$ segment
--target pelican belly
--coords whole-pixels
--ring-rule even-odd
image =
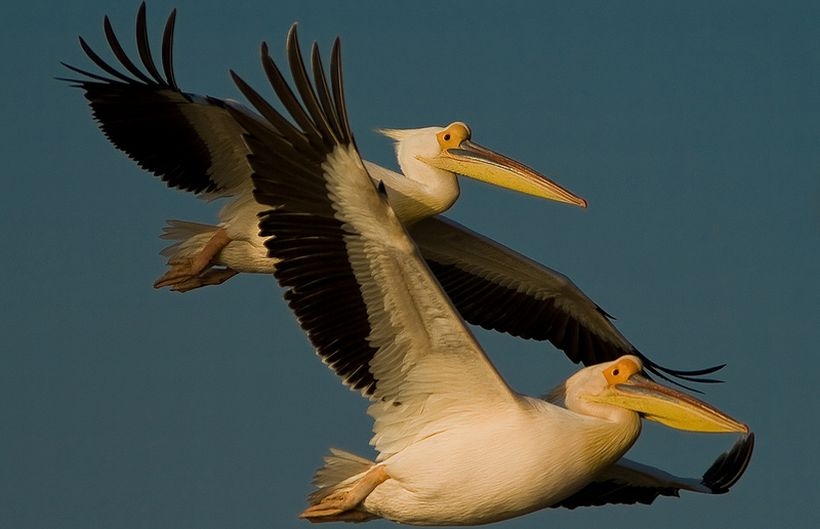
[[[391,478],[380,485],[365,499],[363,505],[367,511],[397,522],[420,525],[469,525],[489,523],[525,514],[551,505],[579,490],[604,468],[615,462],[632,444],[638,432],[615,436],[591,431],[585,436],[577,425],[588,418],[523,397],[517,410],[506,409],[465,420],[417,442],[382,462]],[[591,430],[601,429],[601,421],[590,419]]]

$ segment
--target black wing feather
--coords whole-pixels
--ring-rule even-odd
[[[345,384],[367,395],[372,395],[376,382],[368,366],[376,351],[367,341],[370,329],[366,307],[347,257],[344,226],[335,216],[324,185],[322,164],[334,149],[344,148],[352,142],[343,103],[337,99],[342,90],[335,83],[342,78],[336,74],[331,82],[333,95],[329,100],[324,72],[315,70],[322,63],[313,58],[313,77],[322,81],[312,85],[299,50],[295,25],[288,34],[288,57],[291,71],[301,102],[269,55],[267,45],[261,47],[263,68],[273,89],[293,121],[281,114],[236,74],[232,73],[238,87],[268,122],[262,123],[238,112],[234,116],[246,130],[246,141],[250,149],[256,200],[274,209],[260,214],[260,234],[264,237],[271,236],[266,243],[270,256],[281,259],[274,274],[286,291],[285,298],[322,360],[341,377]],[[330,70],[340,71],[340,55],[334,52]]]
[[[156,81],[163,84],[168,85],[159,72],[155,64],[151,53],[147,27],[145,3],[142,3],[138,11],[137,20],[137,28],[136,32],[138,52],[142,63],[145,67],[151,77]]]
[[[720,382],[714,379],[704,377],[722,368],[722,365],[696,370],[680,370],[664,367],[654,362],[626,341],[619,343],[605,339],[583,325],[564,309],[557,306],[553,298],[536,299],[532,294],[522,290],[510,279],[505,283],[483,276],[477,271],[455,263],[443,263],[434,256],[427,256],[423,240],[420,249],[443,288],[465,319],[472,324],[523,338],[549,342],[563,351],[572,362],[590,365],[616,359],[629,353],[641,358],[646,370],[658,377],[678,385],[684,385],[676,379],[689,382],[708,383]],[[608,321],[613,320],[604,310],[596,306],[595,310]],[[414,234],[414,229],[411,225],[409,233]]]
[[[84,77],[80,79],[63,79],[84,90],[94,117],[104,134],[118,149],[123,151],[142,168],[158,176],[170,186],[198,194],[217,192],[224,188],[209,174],[213,166],[212,151],[182,109],[196,106],[200,112],[224,113],[222,101],[214,98],[200,98],[180,91],[173,73],[173,41],[176,11],[172,11],[166,23],[162,41],[162,74],[155,63],[150,50],[145,6],[142,2],[136,18],[136,40],[139,59],[148,74],[144,73],[124,50],[108,18],[104,18],[104,33],[109,47],[122,71],[106,61],[80,36],[79,41],[82,50],[95,65],[107,75],[101,75],[66,64],[67,68]],[[241,131],[229,140],[241,142]]]

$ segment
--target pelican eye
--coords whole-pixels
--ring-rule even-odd
[[[633,375],[641,370],[640,366],[631,358],[623,358],[608,368],[603,374],[609,384],[617,384],[625,382]]]
[[[463,141],[470,139],[471,133],[469,128],[464,123],[456,122],[449,125],[436,135],[440,148],[443,150],[459,147]]]

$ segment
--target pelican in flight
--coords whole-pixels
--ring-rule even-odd
[[[713,382],[705,377],[723,366],[694,370],[675,370],[658,365],[639,352],[614,326],[609,315],[588,297],[567,277],[438,214],[449,208],[459,195],[457,173],[528,194],[583,207],[586,202],[528,167],[473,143],[469,127],[459,121],[444,127],[381,131],[394,140],[401,174],[363,160],[370,178],[384,185],[389,203],[416,242],[429,266],[463,317],[471,323],[527,339],[548,340],[575,362],[590,365],[629,354],[641,357],[645,369],[667,380]],[[220,284],[240,272],[272,274],[278,260],[269,256],[259,232],[258,214],[269,208],[256,202],[243,129],[236,116],[243,116],[244,121],[262,119],[258,114],[234,101],[184,92],[176,82],[172,57],[176,10],[168,18],[162,39],[160,68],[156,65],[149,44],[145,4],[140,5],[136,20],[136,43],[139,61],[130,59],[106,16],[103,33],[121,70],[106,62],[81,36],[79,45],[102,74],[63,64],[83,78],[66,80],[83,89],[99,126],[110,141],[142,167],[160,177],[169,186],[194,193],[205,200],[228,198],[217,226],[170,220],[162,237],[177,241],[162,252],[169,258],[169,269],[154,285],[182,292],[208,285]],[[306,73],[295,69],[294,75],[301,80]],[[294,40],[288,53],[299,53]],[[285,92],[283,100],[294,97]]]
[[[643,361],[632,354],[582,369],[541,400],[514,392],[492,365],[436,279],[392,205],[386,184],[375,179],[357,151],[344,104],[339,39],[333,45],[328,84],[316,45],[311,51],[312,74],[304,66],[294,25],[287,38],[288,57],[298,99],[262,44],[262,64],[273,89],[291,117],[286,119],[233,71],[234,81],[262,118],[228,107],[245,130],[257,200],[269,208],[261,214],[260,228],[270,255],[277,260],[275,273],[290,307],[322,359],[349,386],[369,398],[375,433],[371,443],[379,454],[374,461],[334,449],[314,478],[316,488],[302,517],[312,521],[364,521],[377,518],[418,525],[471,525],[498,521],[548,507],[644,502],[682,490],[704,493],[725,493],[744,471],[752,451],[753,437],[748,427],[707,403],[643,377]],[[699,479],[683,479],[622,458],[640,434],[642,417],[681,430],[741,433],[740,440]],[[346,310],[330,310],[342,303]]]

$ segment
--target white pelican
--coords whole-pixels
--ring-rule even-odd
[[[329,87],[315,44],[312,51],[313,83],[304,69],[294,26],[288,35],[289,62],[301,104],[262,44],[262,63],[273,88],[293,119],[291,123],[232,71],[236,84],[265,120],[229,107],[246,130],[257,200],[270,208],[261,215],[260,228],[271,256],[279,260],[274,275],[286,291],[285,298],[322,359],[349,385],[370,399],[375,434],[371,442],[379,454],[374,461],[334,449],[314,478],[316,488],[302,517],[312,521],[363,521],[380,517],[402,523],[424,525],[470,525],[498,521],[547,507],[639,502],[682,489],[705,493],[725,492],[744,472],[754,441],[748,427],[706,403],[642,377],[642,359],[630,355],[582,369],[542,400],[515,393],[497,372],[442,289],[388,201],[389,193],[381,182],[375,184],[358,152],[347,119],[342,89],[339,39],[333,46]],[[679,478],[621,458],[639,435],[642,417],[688,431],[744,433],[740,441],[699,480]]]
[[[687,381],[711,382],[703,377],[723,367],[684,371],[666,368],[646,358],[614,326],[608,314],[584,294],[569,278],[439,215],[455,201],[459,193],[456,172],[537,196],[585,207],[584,201],[527,167],[475,145],[469,140],[470,129],[458,122],[444,128],[382,131],[395,140],[398,159],[403,175],[364,161],[370,176],[385,185],[389,201],[414,238],[434,273],[465,319],[474,324],[529,339],[548,340],[575,362],[590,365],[629,354],[640,356],[646,369],[667,380],[668,375]],[[172,11],[165,26],[161,49],[161,70],[156,66],[149,44],[144,2],[136,16],[136,39],[139,61],[132,60],[123,48],[106,16],[103,29],[109,46],[124,72],[108,64],[80,37],[82,50],[106,76],[65,65],[84,79],[66,79],[82,89],[105,136],[143,168],[161,177],[169,186],[191,192],[207,200],[230,198],[219,214],[219,226],[170,220],[162,237],[177,241],[162,252],[169,257],[169,270],[154,285],[180,291],[222,283],[240,272],[272,274],[277,260],[269,257],[258,228],[258,214],[267,208],[254,201],[247,147],[242,138],[243,129],[229,110],[259,120],[257,114],[235,102],[181,91],[175,78],[172,57],[176,10]],[[420,161],[418,148],[430,151]]]

